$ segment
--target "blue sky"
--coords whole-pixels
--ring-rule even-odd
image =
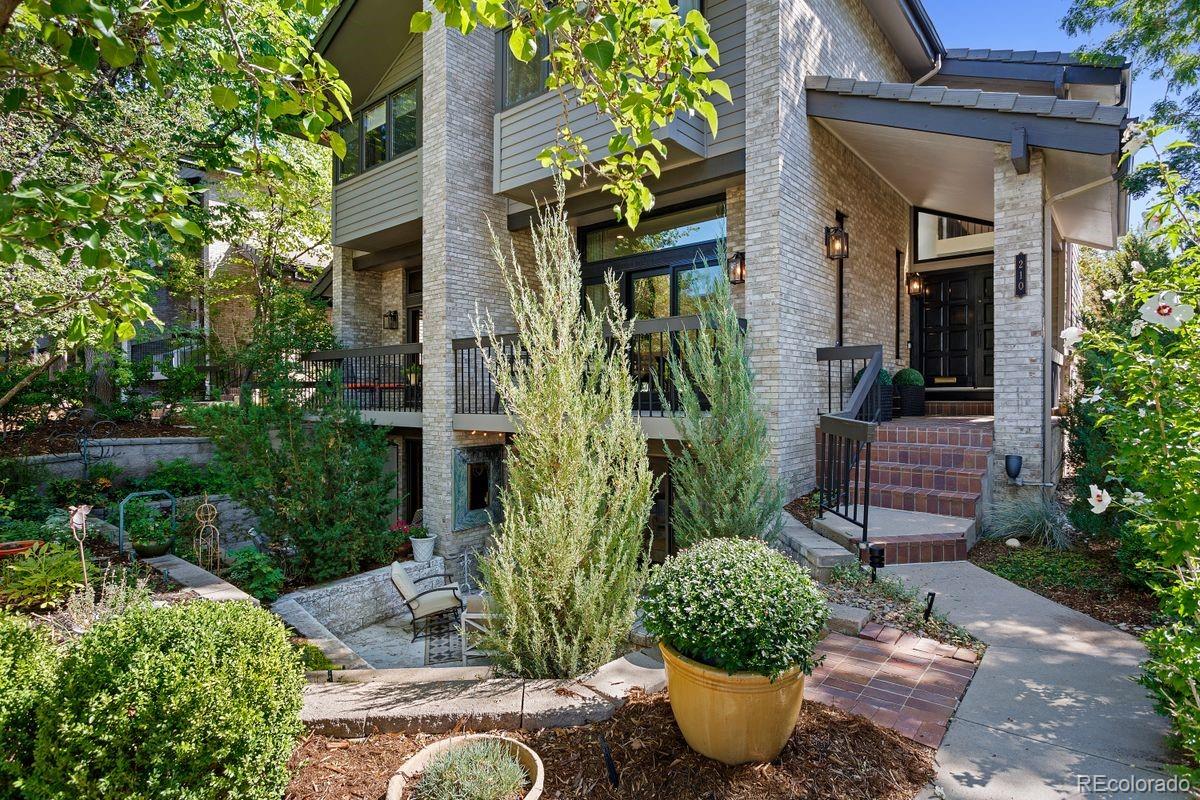
[[[1050,50],[1071,51],[1096,42],[1083,38],[1071,38],[1061,30],[1059,23],[1069,7],[1069,0],[994,0],[986,3],[975,0],[923,0],[924,6],[932,18],[946,48],[966,47],[977,48]],[[1136,62],[1131,111],[1134,116],[1147,117],[1152,104],[1163,97],[1166,82],[1136,73]],[[1140,221],[1144,201],[1135,201],[1130,222]]]

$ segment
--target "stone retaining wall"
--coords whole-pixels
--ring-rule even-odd
[[[98,460],[93,454],[92,463],[110,463],[119,466],[127,478],[143,478],[153,470],[157,463],[184,458],[197,465],[207,464],[211,460],[214,450],[212,443],[208,437],[191,437],[123,438],[99,439],[90,442],[94,453],[98,451],[108,455]],[[55,477],[77,478],[82,476],[82,455],[76,452],[32,456],[26,459],[29,464],[42,466]]]
[[[399,593],[391,582],[389,565],[364,573],[317,586],[299,590],[280,597],[276,602],[276,606],[293,602],[310,615],[335,636],[353,632],[393,617],[408,617],[409,613]],[[402,565],[414,582],[445,572],[444,560],[439,556],[426,563],[406,562]],[[431,581],[417,587],[423,590],[441,585]]]

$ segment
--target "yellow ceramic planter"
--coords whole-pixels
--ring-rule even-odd
[[[773,681],[764,676],[750,673],[729,674],[685,657],[663,642],[659,644],[665,663],[670,703],[679,728],[691,748],[708,757],[730,765],[752,762],[760,763],[770,761],[779,755],[796,726],[803,700],[804,674],[798,667]]]

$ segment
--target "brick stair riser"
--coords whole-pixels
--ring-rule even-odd
[[[920,465],[909,465],[873,462],[871,469],[871,484],[876,485],[887,485],[973,494],[980,494],[983,488],[984,474],[983,470],[968,470]],[[861,480],[865,471],[865,465],[859,464],[856,477]]]
[[[960,469],[985,470],[989,468],[989,449],[975,447],[954,447],[942,445],[927,445],[881,442],[875,442],[872,447],[872,461]]]
[[[964,428],[960,429],[950,428],[908,428],[887,426],[877,429],[876,442],[888,442],[914,444],[977,447],[991,448],[992,444],[992,434],[986,431]]]
[[[964,537],[951,540],[890,542],[886,540],[881,541],[885,547],[885,564],[890,565],[920,563],[935,563],[967,560],[967,543]],[[866,554],[861,557],[865,564]]]
[[[966,518],[977,518],[977,510],[982,502],[980,496],[948,496],[947,494],[910,487],[877,486],[873,485],[871,489],[871,505],[877,507],[920,512]]]

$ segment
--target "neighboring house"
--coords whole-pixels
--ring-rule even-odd
[[[740,313],[747,321],[758,390],[774,437],[773,463],[794,497],[811,489],[819,474],[814,432],[821,412],[845,410],[847,392],[829,391],[829,370],[860,351],[834,350],[819,364],[817,348],[881,345],[886,368],[914,365],[925,374],[933,419],[881,427],[871,472],[873,505],[973,519],[981,514],[990,487],[1008,486],[1003,457],[1021,455],[1025,482],[1055,480],[1062,437],[1054,418],[1064,351],[1058,333],[1078,316],[1076,255],[1079,245],[1112,248],[1126,227],[1127,201],[1119,187],[1118,165],[1130,84],[1129,66],[1092,67],[1062,53],[945,49],[919,0],[709,0],[703,6],[723,58],[716,75],[732,86],[733,103],[719,103],[719,134],[714,140],[697,120],[678,119],[661,132],[671,151],[656,192],[657,206],[633,234],[612,218],[612,197],[594,185],[572,191],[568,203],[584,260],[585,292],[595,297],[604,271],[615,270],[639,323],[634,357],[639,389],[636,409],[647,431],[654,471],[666,476],[665,446],[676,434],[648,379],[709,281],[727,279],[727,265],[715,263],[718,241],[724,241]],[[334,167],[332,298],[335,333],[348,351],[318,356],[343,370],[347,394],[375,424],[391,428],[398,479],[449,557],[484,544],[509,426],[489,385],[472,333],[477,308],[490,310],[500,330],[511,330],[511,317],[488,234],[487,220],[522,253],[530,252],[531,201],[550,189],[550,176],[535,157],[554,138],[560,100],[542,88],[545,66],[515,63],[501,34],[481,29],[466,37],[437,25],[422,37],[405,34],[416,0],[342,0],[321,31],[318,44],[352,88],[356,115],[345,129],[349,155]],[[664,479],[652,518],[656,555],[669,549],[670,482]],[[576,108],[570,121],[597,151],[606,140],[609,123]],[[848,234],[848,255],[831,258],[830,228]]]

